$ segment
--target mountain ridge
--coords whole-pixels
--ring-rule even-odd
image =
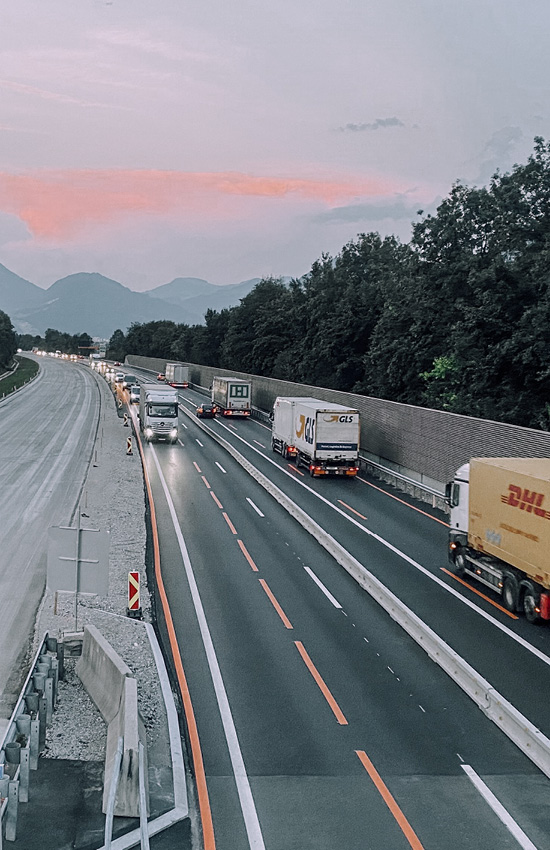
[[[0,264],[0,309],[8,314],[17,332],[43,335],[47,327],[72,334],[86,332],[95,337],[109,338],[117,328],[126,331],[133,322],[145,323],[164,320],[188,324],[204,324],[204,315],[207,309],[218,310],[235,305],[252,290],[260,278],[256,278],[225,286],[218,286],[199,278],[181,277],[143,292],[137,292],[115,280],[95,272],[79,272],[58,279],[45,290],[20,277]]]

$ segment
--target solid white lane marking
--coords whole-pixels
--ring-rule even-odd
[[[251,499],[247,497],[246,500],[258,514],[261,518],[265,516],[262,512],[255,504]]]
[[[330,592],[316,575],[307,565],[303,567],[313,580],[333,605],[336,609],[342,609],[341,605]]]
[[[221,464],[216,461],[215,464],[220,469],[222,473],[227,474],[226,471]]]
[[[491,615],[480,608],[473,602],[461,594],[408,555],[386,540],[360,523],[351,516],[343,511],[305,483],[295,477],[271,458],[261,452],[239,435],[235,435],[237,439],[241,441],[265,460],[306,490],[363,532],[400,557],[460,602],[468,607],[480,616],[493,625],[544,663],[550,667],[550,657],[545,654]]]
[[[196,437],[196,442],[200,445],[198,446],[204,447],[201,441],[197,438]]]
[[[218,704],[246,829],[251,850],[265,850],[261,829],[252,794],[225,687],[206,618],[188,551],[181,530],[176,511],[154,447],[151,446],[152,454],[169,509],[184,565],[213,683]]]
[[[472,768],[471,766],[462,763],[461,767],[464,771],[470,780],[497,816],[513,836],[519,845],[526,850],[537,850],[537,848],[488,787]]]

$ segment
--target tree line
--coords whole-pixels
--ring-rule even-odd
[[[265,277],[236,307],[206,313],[204,326],[161,321],[131,325],[126,334],[117,329],[110,342],[111,356],[122,359],[127,353],[181,360],[380,397],[406,403],[545,429],[550,429],[550,146],[537,137],[529,160],[504,174],[496,173],[487,187],[478,188],[456,183],[433,215],[426,215],[414,224],[410,243],[372,233],[359,234],[334,257],[324,254],[304,277],[286,285],[280,280]]]
[[[27,334],[16,335],[17,345],[23,350],[29,351],[34,348],[51,352],[59,351],[63,354],[79,354],[89,355],[91,349],[94,345],[92,337],[88,333],[71,334],[48,328],[45,332],[44,336]]]

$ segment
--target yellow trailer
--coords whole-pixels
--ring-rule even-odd
[[[448,490],[451,507],[450,540],[450,558],[457,572],[469,574],[501,594],[505,605],[511,611],[523,610],[529,620],[550,619],[550,594],[546,593],[550,586],[550,459],[497,457],[493,458],[473,458],[458,471]]]

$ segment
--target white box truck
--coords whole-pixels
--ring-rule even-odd
[[[359,411],[344,406],[309,397],[277,397],[274,404],[272,419],[272,449],[287,458],[294,458],[297,466],[307,467],[312,477],[326,475],[355,476],[358,471],[358,461],[360,426]]]
[[[141,384],[140,395],[139,420],[141,431],[148,442],[163,440],[174,443],[178,440],[178,405],[177,392],[174,388],[149,383]]]
[[[173,387],[187,388],[189,384],[189,367],[178,363],[166,363],[165,372],[165,382]]]
[[[219,413],[224,416],[234,416],[249,417],[251,412],[251,382],[235,377],[213,377],[211,401],[215,404]]]

